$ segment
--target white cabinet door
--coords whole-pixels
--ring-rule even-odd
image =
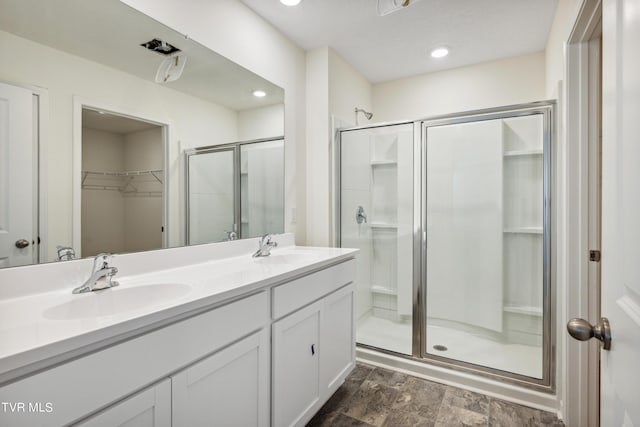
[[[322,300],[323,304],[321,315],[321,341],[322,347],[320,352],[321,394],[328,397],[336,391],[355,365],[355,331],[354,308],[354,285],[351,284],[331,294]]]
[[[319,301],[294,313],[273,324],[273,392],[273,423],[274,427],[300,425],[307,421],[311,412],[315,410],[320,398],[319,359],[321,351],[319,344],[320,332],[320,314],[323,301]]]
[[[172,391],[173,425],[194,427],[201,426],[219,426],[232,427],[269,426],[269,341],[268,330],[262,330],[206,358],[172,377]]]
[[[109,407],[98,414],[75,425],[81,427],[171,427],[171,383],[169,379],[165,380],[136,394],[131,397]]]

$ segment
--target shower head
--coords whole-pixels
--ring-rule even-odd
[[[361,112],[365,116],[367,120],[371,120],[373,116],[373,114],[363,109],[357,108],[355,108],[356,124],[357,126],[358,119],[357,121],[358,116],[358,112]]]

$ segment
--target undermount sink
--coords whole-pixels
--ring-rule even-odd
[[[256,262],[268,264],[294,264],[309,261],[313,258],[313,254],[303,253],[291,253],[287,254],[274,254],[264,257],[259,257],[255,258]]]
[[[159,303],[177,299],[187,294],[191,289],[191,285],[176,283],[166,283],[164,284],[155,284],[127,287],[125,285],[75,296],[73,300],[46,309],[43,313],[44,317],[53,320],[68,320],[116,315],[136,310]]]

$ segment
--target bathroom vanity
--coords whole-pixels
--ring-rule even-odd
[[[354,307],[355,249],[294,247],[291,234],[276,237],[280,246],[267,257],[251,258],[257,239],[118,256],[112,262],[119,268],[117,287],[79,295],[71,295],[83,269],[88,277],[91,260],[42,265],[28,270],[37,282],[49,277],[49,285],[27,283],[21,288],[11,280],[17,269],[0,272],[4,288],[0,296],[0,403],[0,425],[21,426],[74,424],[84,426],[196,426],[200,425],[275,426],[304,425],[337,389],[355,365]]]

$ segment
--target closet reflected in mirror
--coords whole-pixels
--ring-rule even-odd
[[[82,168],[81,245],[84,256],[93,256],[102,252],[121,253],[163,248],[164,164],[165,143],[162,126],[134,118],[129,118],[98,110],[82,109]]]

